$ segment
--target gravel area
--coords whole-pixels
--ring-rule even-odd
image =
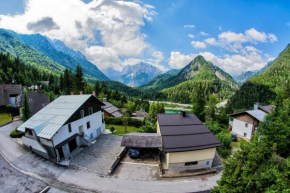
[[[39,192],[47,186],[46,184],[42,182],[31,177],[25,175],[16,170],[7,163],[5,159],[1,156],[0,157],[0,192],[6,193],[22,193]]]
[[[89,147],[84,148],[80,153],[73,157],[72,161],[71,159],[71,164],[87,168],[91,170],[103,173],[107,173],[109,170],[111,166],[117,157],[122,148],[120,145],[121,143],[122,137],[113,135],[103,134],[97,140],[97,142]]]

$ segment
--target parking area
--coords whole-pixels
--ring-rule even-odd
[[[126,154],[121,161],[122,164],[122,162],[129,163],[138,163],[143,164],[158,165],[159,163],[159,150],[157,149],[141,149],[140,152],[140,156],[137,158],[130,158],[127,152]]]
[[[121,136],[110,135],[106,134],[102,134],[97,140],[95,144],[94,144],[89,147],[84,148],[80,153],[73,157],[70,163],[77,166],[83,167],[96,172],[107,174],[111,166],[117,157],[122,148],[120,146],[122,138]]]

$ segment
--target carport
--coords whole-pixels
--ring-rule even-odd
[[[121,144],[121,146],[129,148],[160,148],[162,147],[161,140],[161,135],[157,133],[129,133],[124,135]]]

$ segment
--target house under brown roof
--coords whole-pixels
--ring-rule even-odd
[[[0,86],[0,106],[7,106],[5,105],[10,104],[10,97],[15,97],[19,94],[21,93],[22,89],[22,85],[18,84],[3,84],[1,85]],[[16,104],[12,104],[13,107]]]
[[[102,109],[110,115],[110,116],[115,117],[123,117],[123,114],[119,112],[119,108],[118,108],[112,104],[106,101],[108,100],[104,99],[103,98],[103,103],[106,105],[102,106]]]
[[[188,114],[184,112],[180,114],[158,114],[157,117],[161,135],[162,136],[163,150],[166,152],[178,152],[191,151],[212,148],[218,147],[222,145],[218,139],[214,135],[194,114]]]
[[[33,116],[36,113],[44,107],[50,103],[49,98],[43,93],[39,92],[35,92],[33,93],[27,93],[27,98],[28,96],[29,105]],[[16,98],[15,103],[16,103],[16,107],[21,107],[23,106],[23,102],[24,96],[23,94],[19,94]]]

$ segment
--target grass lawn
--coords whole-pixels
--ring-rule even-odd
[[[137,129],[139,129],[133,126],[127,126],[127,132],[124,131],[124,126],[120,125],[106,125],[106,129],[111,130],[109,129],[113,126],[115,129],[116,131],[112,134],[117,135],[121,135],[132,132],[137,132]]]
[[[236,148],[240,148],[240,142],[232,142],[232,147]]]
[[[0,125],[4,124],[12,120],[10,113],[1,113],[0,116]]]

